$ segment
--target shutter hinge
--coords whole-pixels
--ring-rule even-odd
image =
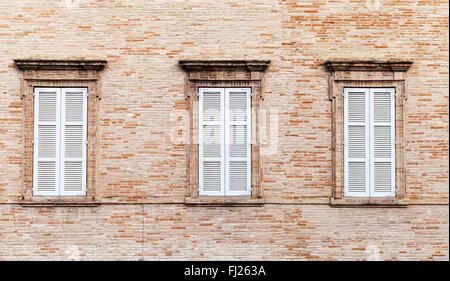
[[[33,98],[36,94],[34,91],[32,95],[33,95]]]
[[[33,146],[35,144],[35,140],[33,138],[32,142]]]

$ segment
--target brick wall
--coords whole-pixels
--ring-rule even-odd
[[[373,249],[379,249],[381,259],[448,259],[448,103],[448,1],[390,1],[386,0],[298,1],[153,1],[71,1],[22,1],[0,0],[0,259],[208,259],[370,259]],[[264,76],[264,108],[278,110],[278,144],[274,153],[264,156],[262,185],[266,204],[262,207],[190,207],[183,204],[186,192],[186,144],[172,141],[173,128],[187,128],[187,122],[173,117],[174,110],[187,110],[184,94],[185,73],[177,66],[180,59],[251,59],[272,60]],[[13,58],[67,59],[91,58],[108,60],[107,67],[102,72],[102,98],[99,104],[97,192],[102,203],[99,207],[25,207],[19,204],[22,186],[24,118],[23,102],[20,95],[20,72],[13,64]],[[331,104],[328,98],[328,74],[322,65],[326,60],[337,59],[401,59],[415,62],[407,73],[407,99],[405,111],[406,167],[406,192],[411,204],[406,208],[333,208],[328,204],[332,186],[331,125]]]

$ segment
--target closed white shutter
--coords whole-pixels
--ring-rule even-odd
[[[224,116],[223,112],[224,106],[224,88],[200,88],[199,91],[199,195],[204,196],[217,196],[224,195],[224,152],[225,146],[223,142],[224,120]]]
[[[251,120],[251,90],[248,88],[227,88],[225,91],[225,144],[226,142],[225,151],[226,187],[224,195],[233,196],[251,195],[251,179],[250,175],[251,171]]]
[[[61,133],[62,137],[61,148],[62,159],[61,174],[61,195],[68,196],[76,196],[85,195],[86,191],[86,151],[87,141],[86,136],[87,132],[87,89],[83,88],[64,88],[62,91],[62,120]]]
[[[33,196],[80,196],[86,194],[86,156],[87,106],[87,88],[36,88],[34,93],[35,97],[34,136],[34,161]]]
[[[372,197],[391,197],[395,196],[395,108],[395,89],[380,89],[374,88],[370,89],[371,103],[371,149],[371,188],[370,192]]]
[[[344,176],[344,196],[349,197],[369,197],[370,168],[369,161],[369,98],[369,89],[357,88],[345,88],[344,91]]]
[[[50,88],[36,88],[34,92],[34,162],[33,185],[33,195],[38,196],[57,196],[59,193],[58,187],[59,177],[58,169],[59,165],[59,128],[60,116],[59,112],[60,94],[60,89]]]

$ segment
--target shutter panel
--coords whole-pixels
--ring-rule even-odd
[[[251,127],[251,92],[249,88],[227,88],[225,92],[226,103],[225,108],[225,117],[226,121],[225,128],[225,158],[226,184],[225,195],[234,196],[251,195],[251,179],[250,175],[251,145],[250,141]]]
[[[344,196],[349,197],[369,197],[369,143],[369,89],[345,88],[344,91],[344,176]]]
[[[58,186],[59,176],[58,178],[59,155],[59,114],[60,90],[51,88],[36,88],[34,94],[35,98],[34,109],[34,162],[33,185],[33,196],[57,196],[59,193]]]
[[[372,197],[391,197],[395,196],[395,114],[395,94],[394,89],[377,89],[375,88],[370,90],[371,102],[371,137],[371,190],[370,192]]]
[[[215,196],[224,195],[224,146],[223,142],[224,120],[223,114],[224,102],[224,89],[220,88],[200,88],[199,91],[199,195],[206,196]]]
[[[62,91],[62,124],[61,129],[62,140],[61,144],[62,160],[61,174],[62,178],[61,185],[61,195],[72,196],[86,195],[86,151],[87,141],[86,137],[87,129],[87,89],[83,88],[64,88]]]

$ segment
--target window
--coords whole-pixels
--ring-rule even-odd
[[[344,197],[395,197],[395,90],[391,88],[344,88],[344,159],[345,163],[344,172]]]
[[[34,163],[33,196],[82,196],[86,194],[86,150],[87,142],[86,138],[87,126],[87,88],[34,88],[34,142]]]
[[[263,105],[264,99],[264,72],[268,69],[270,61],[260,60],[183,60],[178,63],[187,75],[185,81],[185,97],[187,109],[188,130],[186,156],[187,163],[186,176],[186,190],[185,203],[195,205],[201,204],[221,206],[240,205],[257,205],[264,204],[262,181],[263,148],[269,147],[273,144],[262,138],[269,133],[270,126],[266,125]]]
[[[332,184],[330,205],[335,207],[358,206],[372,206],[407,207],[409,202],[408,194],[406,188],[406,154],[404,132],[406,101],[408,97],[407,84],[407,71],[412,65],[411,61],[392,60],[388,61],[335,60],[325,62],[324,66],[329,72],[329,98],[331,102],[332,133]]]
[[[250,142],[251,138],[251,88],[199,88],[199,95],[199,196],[251,196],[251,146]]]
[[[101,86],[102,71],[108,63],[104,60],[53,60],[31,59],[17,59],[13,62],[19,70],[21,84],[20,91],[23,104],[24,115],[23,124],[23,152],[22,187],[20,199],[23,206],[53,206],[57,205],[90,206],[96,206],[100,203],[97,185],[97,167],[99,107],[102,95]]]

